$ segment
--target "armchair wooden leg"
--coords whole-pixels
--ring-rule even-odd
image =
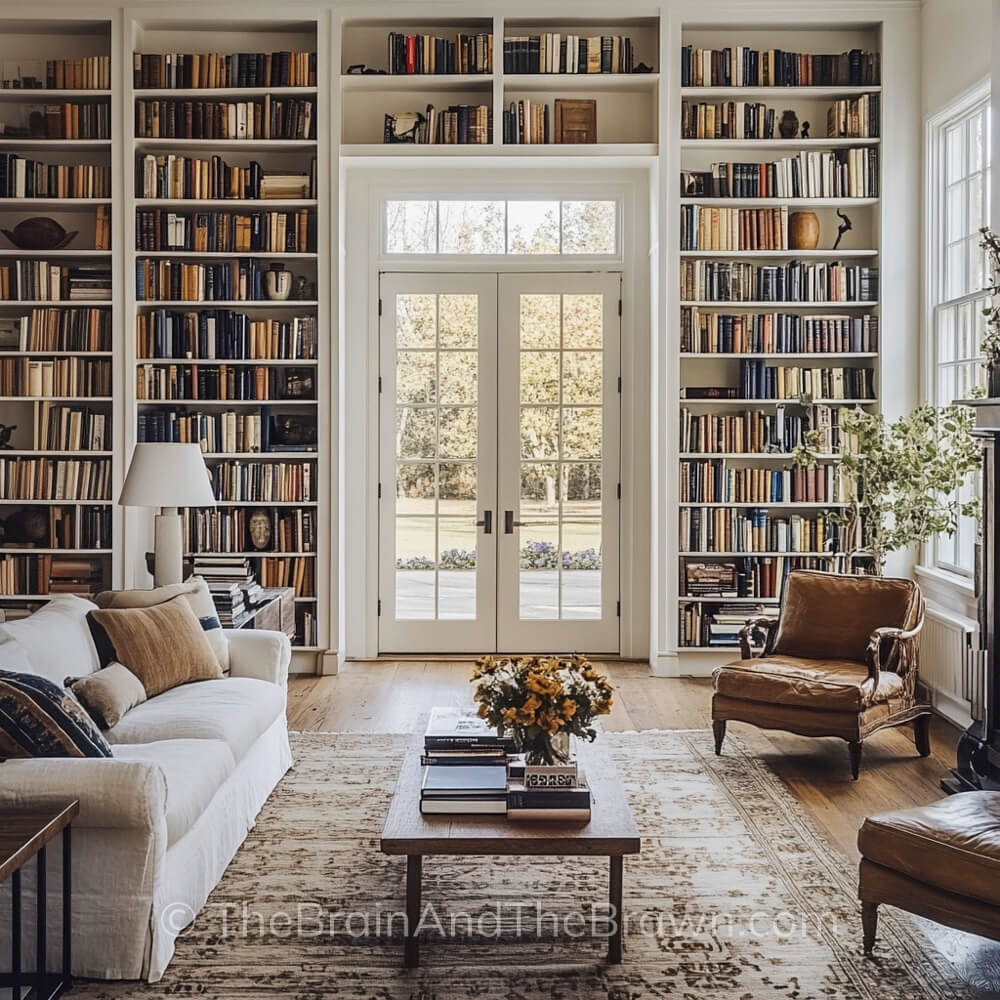
[[[916,749],[921,757],[927,757],[931,754],[930,731],[931,715],[925,714],[914,720],[914,734]]]
[[[727,724],[725,720],[714,720],[712,724],[715,742],[715,752],[717,756],[721,756],[722,748],[726,733]]]
[[[871,955],[874,948],[877,930],[878,916],[878,904],[873,902],[862,902],[863,947],[865,955]]]
[[[852,775],[852,780],[858,780],[859,776],[862,756],[862,742],[849,742],[848,745]]]

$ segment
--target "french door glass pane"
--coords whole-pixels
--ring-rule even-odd
[[[603,296],[580,294],[522,294],[519,307],[520,451],[520,518],[519,613],[522,620],[600,619],[601,614],[602,484],[604,352],[603,348]]]
[[[478,300],[474,294],[397,294],[396,299],[396,554],[396,618],[414,620],[474,619],[476,615],[476,573],[478,536],[476,521],[478,437],[477,416],[478,388]]]

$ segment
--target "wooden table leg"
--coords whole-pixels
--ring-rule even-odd
[[[406,894],[407,932],[404,955],[404,967],[409,968],[416,968],[419,964],[419,942],[417,934],[417,927],[420,920],[421,898],[422,855],[407,855],[407,890]]]
[[[71,967],[72,963],[71,952],[71,937],[72,925],[71,910],[72,888],[72,866],[71,825],[67,825],[64,829],[62,835],[62,857],[63,863],[62,884],[62,974],[64,989],[68,990],[72,984]]]
[[[623,939],[623,925],[624,917],[622,909],[623,895],[623,855],[610,856],[609,889],[609,918],[614,921],[614,932],[609,936],[607,961],[611,964],[618,964],[622,963]]]

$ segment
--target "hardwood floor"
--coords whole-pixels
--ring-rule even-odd
[[[871,813],[932,802],[943,796],[939,782],[954,762],[958,731],[936,717],[931,728],[932,754],[927,758],[917,757],[910,728],[881,732],[865,743],[860,781],[851,781],[846,744],[836,739],[808,739],[780,733],[766,733],[738,723],[730,723],[730,731],[756,751],[781,777],[806,812],[853,865],[859,860],[855,837],[864,818]],[[293,677],[289,687],[288,720],[292,730],[367,732],[423,732],[432,705],[469,705],[471,662],[402,660],[345,663],[337,677]],[[710,680],[651,678],[646,664],[613,662],[602,664],[617,691],[611,715],[602,722],[610,731],[710,728]],[[1000,944],[937,927],[934,939],[968,980],[1000,997]]]

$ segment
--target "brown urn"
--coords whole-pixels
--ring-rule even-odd
[[[791,213],[789,217],[789,247],[794,250],[811,250],[817,248],[820,234],[820,224],[816,212],[808,211]]]

